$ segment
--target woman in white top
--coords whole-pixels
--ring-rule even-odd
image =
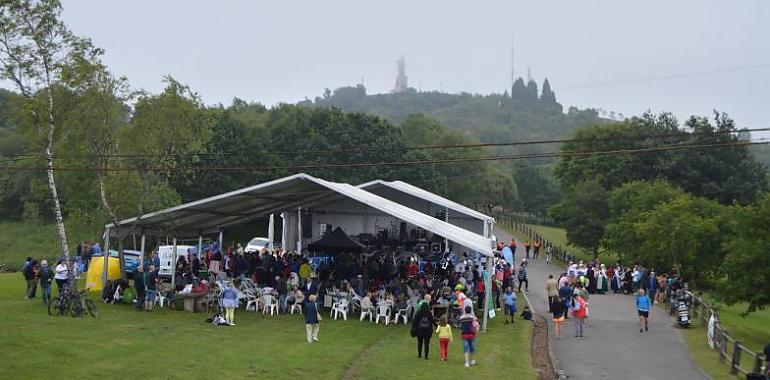
[[[57,291],[61,294],[62,289],[68,280],[69,270],[67,266],[63,260],[59,260],[55,268],[55,274],[54,278],[57,284]]]

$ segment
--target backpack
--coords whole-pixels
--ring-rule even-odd
[[[465,339],[471,339],[475,337],[476,333],[476,329],[474,325],[474,320],[470,318],[466,319],[461,322],[461,336]]]
[[[423,316],[419,322],[418,325],[418,330],[424,331],[432,328],[431,323],[428,317],[424,316]]]

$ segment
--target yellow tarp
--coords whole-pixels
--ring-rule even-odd
[[[102,275],[104,268],[104,264],[103,257],[93,257],[90,262],[86,278],[86,288],[88,288],[92,291],[98,291],[102,290]],[[110,257],[108,263],[108,280],[114,280],[120,278],[120,266],[119,259],[117,258]]]

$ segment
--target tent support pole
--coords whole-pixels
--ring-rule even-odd
[[[105,231],[105,235],[103,255],[103,263],[102,284],[102,288],[106,287],[106,284],[108,280],[108,266],[110,254],[109,255],[110,245],[110,238],[111,232],[109,227],[106,227]]]
[[[220,229],[219,234],[218,241],[219,245],[220,255],[222,255],[223,260],[224,258],[223,239],[223,229]]]
[[[482,330],[487,333],[488,320],[489,318],[489,307],[492,295],[491,289],[492,287],[492,277],[494,261],[493,256],[488,256],[484,276],[485,285],[484,310]]]
[[[297,232],[298,230],[297,245],[297,252],[300,256],[302,253],[302,222],[301,211],[301,207],[297,207],[298,221],[298,227]]]
[[[172,253],[172,260],[171,267],[172,275],[171,282],[172,292],[174,288],[175,290],[175,276],[176,272],[177,252],[177,238],[175,237],[173,238]]]
[[[203,238],[199,231],[198,241],[197,254],[199,261],[202,256],[202,248]],[[197,273],[193,274],[197,276]]]
[[[142,232],[140,240],[140,265],[142,268],[144,267],[145,251],[146,236],[145,236],[144,232]]]
[[[444,251],[445,253],[449,253],[449,241],[447,237],[445,237],[444,240],[444,245],[445,247]],[[448,223],[449,219],[448,212],[448,208],[445,208],[445,219],[444,221]]]

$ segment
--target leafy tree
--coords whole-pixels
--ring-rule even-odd
[[[8,0],[0,3],[0,80],[6,80],[11,82],[24,100],[25,115],[33,130],[43,140],[40,146],[40,152],[46,163],[47,182],[53,205],[53,212],[62,253],[69,263],[69,251],[61,203],[54,173],[54,145],[58,128],[61,127],[57,114],[60,100],[56,95],[57,88],[64,85],[61,75],[63,71],[72,64],[73,57],[80,56],[82,51],[88,51],[94,49],[89,41],[77,37],[70,32],[61,20],[61,3],[57,0]]]
[[[514,161],[511,166],[513,167],[512,174],[516,182],[519,198],[519,210],[529,212],[538,215],[545,215],[550,207],[558,203],[561,198],[561,193],[555,178],[552,173],[551,165],[542,165],[525,161]]]
[[[770,227],[770,194],[765,194],[754,205],[733,208],[731,218],[732,222],[731,227],[732,232],[723,244],[723,248],[727,253],[720,269],[725,275],[716,290],[717,295],[721,300],[730,305],[742,302],[748,303],[746,312],[752,312],[770,305],[770,294],[767,290],[767,286],[770,282],[770,271],[766,270],[770,265],[770,242],[767,238]]]
[[[640,220],[633,225],[640,240],[638,254],[633,259],[645,265],[655,268],[675,268],[684,276],[694,282],[706,278],[715,278],[715,271],[723,255],[721,244],[724,207],[714,201],[685,194],[660,204],[641,214]]]
[[[556,104],[556,100],[555,93],[551,89],[550,84],[547,78],[543,82],[540,99],[543,103],[547,105]]]
[[[608,205],[608,192],[602,185],[602,181],[598,178],[592,178],[576,184],[565,191],[562,202],[553,209],[556,220],[561,222],[567,231],[567,237],[570,243],[583,248],[591,250],[598,257],[600,243],[604,233],[605,224],[609,216]]]
[[[632,261],[638,260],[646,254],[641,248],[645,237],[641,236],[636,224],[643,221],[649,211],[659,205],[685,195],[683,191],[664,181],[647,182],[643,181],[632,181],[624,184],[612,191],[609,198],[609,218],[605,228],[603,245],[617,254],[622,262],[628,259]]]

